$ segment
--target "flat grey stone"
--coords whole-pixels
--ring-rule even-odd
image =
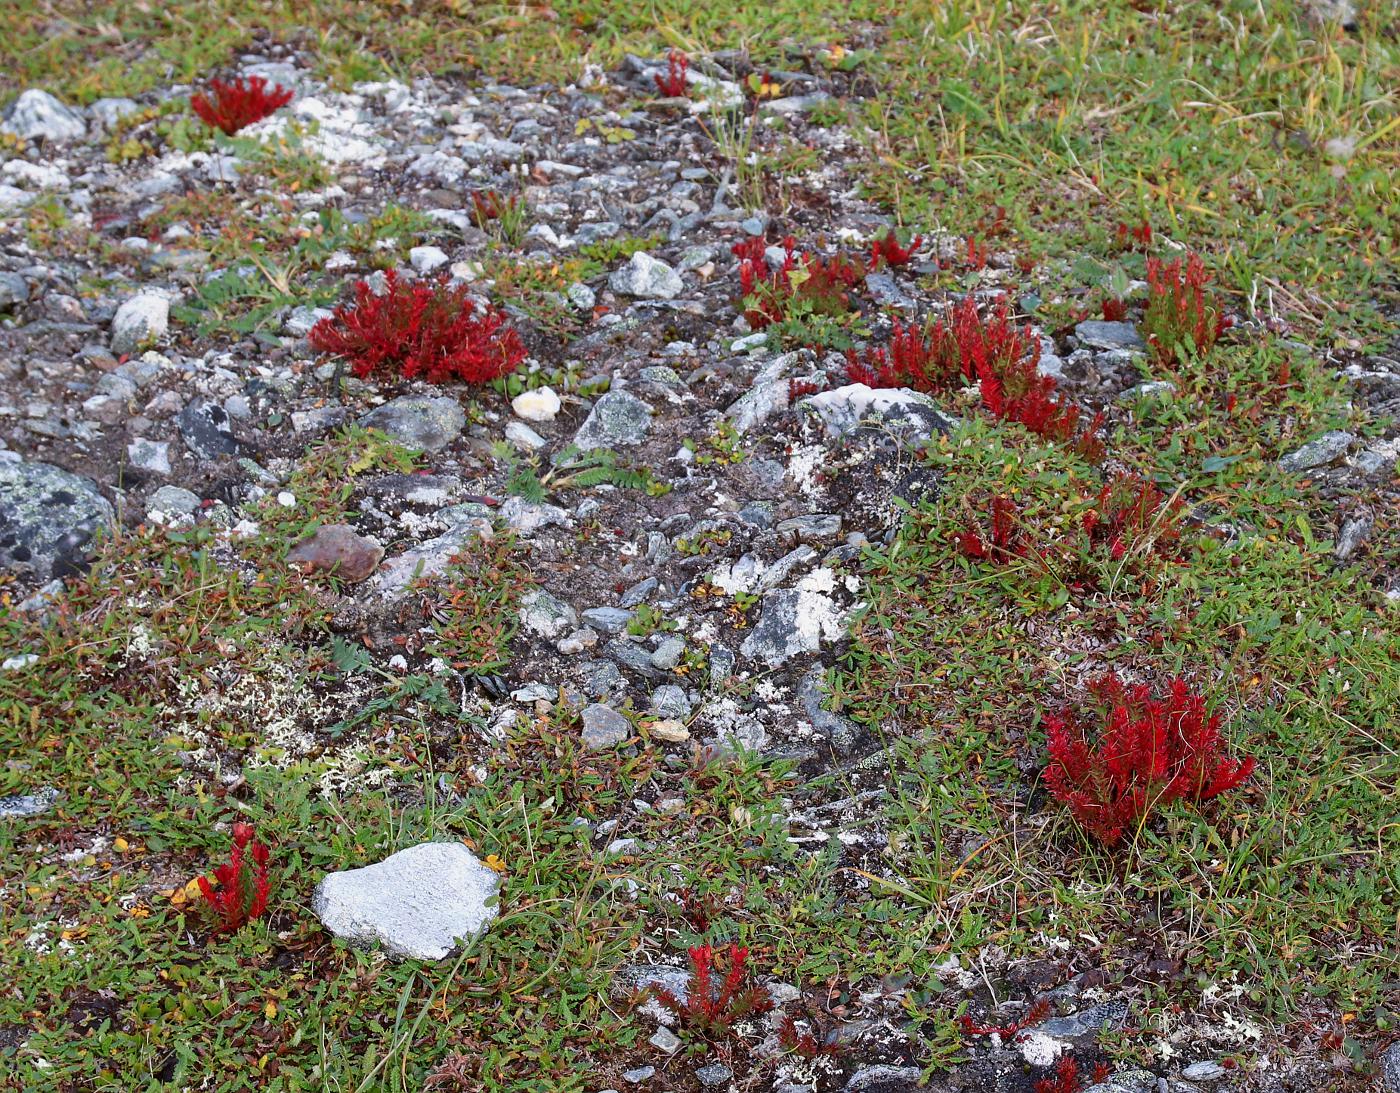
[[[888,1065],[875,1065],[863,1067],[852,1075],[845,1085],[846,1093],[916,1093],[918,1081],[922,1073],[919,1068]]]
[[[1182,1077],[1190,1081],[1212,1081],[1221,1079],[1227,1076],[1228,1072],[1225,1067],[1217,1062],[1208,1060],[1193,1063],[1185,1067],[1182,1072]]]
[[[625,629],[635,615],[635,611],[607,606],[586,608],[582,613],[583,621],[600,632],[611,634],[618,633]]]
[[[585,746],[591,750],[600,750],[615,746],[630,738],[633,729],[627,718],[608,707],[599,703],[594,703],[584,708],[581,714],[583,724],[582,739]]]
[[[129,355],[152,345],[165,335],[168,326],[170,305],[168,298],[146,292],[129,298],[118,309],[111,321],[111,347],[114,354]]]
[[[167,516],[182,515],[193,515],[200,508],[201,500],[196,494],[187,489],[171,485],[163,485],[154,492],[148,500],[147,509],[148,513],[160,513]]]
[[[1,129],[27,140],[41,139],[56,142],[79,140],[86,136],[86,124],[81,114],[49,93],[39,89],[30,89],[23,92],[8,108],[0,125]]]
[[[1082,344],[1092,348],[1105,350],[1124,349],[1141,349],[1146,347],[1132,323],[1096,320],[1089,320],[1079,323],[1075,328],[1075,336]]]
[[[648,577],[626,590],[620,598],[620,604],[623,609],[634,608],[645,602],[659,586],[659,580],[655,577]]]
[[[1094,1085],[1085,1090],[1084,1093],[1159,1093],[1160,1085],[1157,1077],[1148,1071],[1136,1070],[1120,1071],[1110,1076],[1106,1082]],[[1180,1093],[1186,1093],[1183,1089]]]
[[[713,1088],[725,1085],[733,1076],[733,1070],[723,1063],[715,1062],[698,1068],[695,1072],[696,1079],[704,1086]]]
[[[13,819],[30,817],[43,814],[53,807],[59,796],[57,789],[50,787],[46,787],[32,794],[0,796],[0,819]]]
[[[682,688],[673,684],[667,684],[654,689],[651,698],[652,711],[660,717],[670,719],[680,719],[688,716],[691,710],[691,704]]]
[[[823,689],[825,674],[822,668],[818,667],[808,672],[798,685],[796,696],[803,712],[817,733],[829,741],[833,749],[840,754],[848,754],[854,749],[860,730],[856,723],[823,707],[825,696]]]
[[[1279,459],[1279,466],[1285,471],[1296,473],[1327,465],[1343,457],[1357,439],[1355,434],[1345,431],[1336,430],[1324,434]]]
[[[407,848],[374,865],[328,874],[316,888],[312,906],[325,927],[338,937],[357,943],[383,945],[388,952],[411,959],[440,960],[451,954],[461,941],[471,941],[481,934],[498,913],[492,901],[499,890],[499,877],[459,842],[429,842]]]
[[[1371,514],[1364,512],[1344,520],[1338,534],[1334,549],[1334,556],[1340,561],[1346,561],[1369,539],[1375,522]]]
[[[651,407],[625,390],[608,391],[596,401],[574,438],[574,444],[582,451],[639,444],[646,436],[650,426]]]
[[[1400,1040],[1389,1046],[1382,1054],[1380,1058],[1380,1079],[1382,1090],[1386,1093],[1400,1093]]]
[[[672,299],[683,291],[683,283],[679,274],[665,262],[654,258],[643,250],[633,254],[627,265],[613,272],[609,279],[609,286],[614,292],[639,298]]]
[[[650,656],[651,665],[660,671],[671,671],[677,667],[686,649],[684,640],[679,637],[673,635],[665,638],[660,642]]]
[[[425,452],[438,452],[461,435],[466,423],[465,415],[460,405],[454,398],[443,397],[401,396],[377,408],[360,418],[360,425],[381,430],[403,446]]]
[[[796,517],[781,521],[775,526],[778,534],[790,540],[809,544],[833,540],[839,536],[843,520],[839,514],[820,513]]]
[[[169,475],[171,471],[168,442],[158,442],[141,438],[128,443],[127,452],[130,463],[134,468],[161,475]]]
[[[1035,1032],[1054,1038],[1065,1040],[1075,1039],[1111,1027],[1121,1027],[1128,1014],[1128,1004],[1118,1001],[1102,1003],[1066,1017],[1053,1018],[1036,1026]]]
[[[653,1046],[669,1055],[679,1050],[683,1043],[679,1037],[667,1027],[661,1025],[649,1040]]]
[[[87,555],[86,549],[96,530],[112,525],[114,511],[92,481],[48,463],[19,461],[0,463],[0,567],[30,573],[42,582],[80,572]]]

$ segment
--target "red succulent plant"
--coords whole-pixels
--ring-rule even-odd
[[[237,821],[233,826],[233,844],[228,862],[216,868],[212,877],[198,877],[198,886],[205,900],[217,912],[219,919],[214,932],[234,932],[245,924],[262,916],[266,909],[271,889],[269,874],[270,851],[267,845],[257,840],[254,825]]]
[[[191,100],[191,108],[207,124],[230,135],[268,116],[292,100],[293,91],[280,85],[272,85],[262,76],[249,76],[226,81],[216,78],[210,80],[204,93],[196,93]]]

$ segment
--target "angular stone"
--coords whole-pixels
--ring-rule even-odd
[[[781,521],[777,524],[776,531],[782,536],[793,541],[810,544],[833,540],[839,536],[843,520],[839,514],[820,513],[796,517]]]
[[[429,842],[406,848],[378,863],[358,869],[330,873],[317,885],[312,906],[325,927],[337,936],[356,943],[381,944],[393,955],[414,959],[439,960],[449,956],[461,941],[471,941],[481,934],[499,912],[490,902],[499,890],[500,878],[459,842]]]
[[[1124,322],[1088,320],[1078,324],[1075,328],[1075,335],[1082,345],[1103,350],[1126,349],[1143,349],[1145,345],[1133,324]]]
[[[597,400],[574,438],[574,444],[582,451],[605,447],[629,446],[638,444],[645,438],[650,426],[651,406],[626,391],[618,390],[606,393]]]
[[[30,292],[28,283],[23,276],[16,273],[5,271],[0,271],[0,312],[12,310],[17,306],[25,303],[29,300]]]
[[[46,787],[32,794],[27,794],[0,796],[0,819],[26,818],[43,814],[53,807],[59,796],[58,790],[52,787]]]
[[[222,456],[238,454],[242,448],[232,432],[231,420],[226,410],[219,404],[202,399],[194,399],[182,410],[177,420],[181,435],[190,451],[202,459],[216,459]]]
[[[582,723],[582,740],[585,746],[591,750],[601,750],[621,744],[631,736],[632,727],[628,719],[613,709],[599,703],[587,705],[581,712]]]
[[[383,431],[398,443],[413,449],[429,453],[440,451],[461,435],[466,423],[465,415],[457,400],[447,397],[401,396],[371,411],[359,419],[361,425]]]
[[[472,540],[479,538],[489,540],[493,534],[492,521],[483,506],[465,504],[444,508],[437,515],[449,525],[441,535],[425,541],[384,563],[376,578],[377,585],[386,596],[396,596],[407,590],[416,577],[436,575],[444,571],[453,557],[464,553]]]
[[[349,583],[358,583],[368,579],[384,556],[384,548],[374,540],[358,534],[353,527],[343,524],[331,524],[320,527],[313,535],[297,544],[288,554],[287,561],[305,567],[308,571],[330,573]]]
[[[47,463],[21,461],[0,463],[0,567],[31,573],[41,582],[80,572],[86,557],[86,549],[96,530],[112,525],[114,511],[92,481]]]
[[[173,516],[192,515],[200,508],[201,502],[199,496],[187,489],[171,485],[163,485],[150,496],[147,506],[148,514],[154,518],[165,519]]]
[[[797,656],[817,651],[823,641],[836,641],[844,631],[844,614],[831,599],[821,593],[794,589],[781,589],[764,594],[759,620],[741,646],[742,655],[760,660],[773,668]]]
[[[161,475],[169,475],[172,471],[169,455],[169,443],[152,441],[142,438],[128,443],[127,452],[130,463],[134,468]]]
[[[1343,457],[1357,439],[1356,435],[1345,431],[1335,430],[1322,435],[1281,458],[1277,464],[1284,470],[1293,473],[1297,473],[1330,464]]]
[[[953,419],[942,413],[933,399],[925,394],[907,389],[874,389],[862,384],[853,384],[816,394],[804,399],[800,405],[810,407],[819,416],[828,437],[835,438],[850,434],[867,422],[872,422],[881,428],[891,430],[908,439],[924,439],[936,433],[949,433],[955,424]]]
[[[525,594],[521,600],[520,620],[522,626],[527,632],[549,639],[556,638],[577,626],[578,616],[574,609],[544,589],[536,589]]]
[[[111,321],[111,350],[118,355],[128,355],[150,346],[164,336],[168,327],[170,303],[165,297],[149,293],[144,293],[128,298],[118,309]]]
[[[613,272],[609,279],[609,287],[616,293],[642,298],[672,299],[682,291],[683,284],[679,274],[666,263],[654,258],[642,250],[633,254],[627,265]]]
[[[611,634],[619,632],[625,628],[635,615],[633,611],[612,607],[604,606],[585,609],[582,614],[583,621],[592,627],[602,632]]]
[[[28,89],[14,101],[6,112],[0,128],[25,140],[41,139],[56,142],[63,142],[82,139],[86,134],[86,124],[81,115],[49,93],[39,89]]]

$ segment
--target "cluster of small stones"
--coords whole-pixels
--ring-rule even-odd
[[[287,58],[245,58],[244,70],[296,88],[291,107],[245,132],[267,140],[297,122],[334,181],[292,197],[309,222],[329,207],[360,223],[397,201],[426,212],[443,230],[409,252],[410,273],[443,272],[491,298],[478,264],[488,237],[467,214],[471,190],[520,187],[532,214],[522,260],[566,259],[583,245],[632,236],[656,241],[591,282],[570,284],[557,302],[576,317],[579,335],[563,343],[515,315],[531,346],[530,372],[568,367],[590,380],[591,398],[541,385],[510,401],[487,394],[469,423],[463,389],[344,381],[305,341],[322,309],[291,305],[256,335],[200,337],[171,312],[218,270],[181,222],[148,239],[134,228],[186,191],[256,200],[267,185],[233,152],[171,152],[114,165],[103,147],[122,117],[191,89],[172,86],[145,102],[109,98],[78,110],[36,89],[15,101],[2,125],[23,147],[0,165],[0,337],[0,561],[36,589],[31,610],[81,566],[93,535],[117,519],[173,526],[207,523],[236,543],[269,493],[291,509],[302,502],[285,488],[305,447],[352,421],[374,426],[427,455],[428,474],[367,477],[356,496],[357,518],[293,546],[293,562],[344,578],[340,616],[382,628],[415,576],[437,574],[476,540],[509,529],[524,543],[538,585],[522,598],[519,635],[500,693],[483,700],[496,734],[562,694],[579,709],[582,739],[591,748],[633,747],[642,723],[653,746],[684,756],[696,745],[746,749],[852,774],[875,745],[857,724],[824,708],[822,681],[863,594],[854,560],[865,543],[890,537],[904,502],[935,495],[940,485],[909,451],[954,424],[930,397],[846,384],[841,356],[782,350],[736,315],[733,242],[791,231],[863,244],[889,222],[858,198],[844,166],[860,148],[856,134],[805,119],[830,94],[821,77],[775,72],[785,91],[763,109],[819,152],[822,165],[788,182],[804,198],[783,221],[742,206],[731,167],[718,157],[695,117],[742,100],[733,74],[714,61],[691,72],[704,87],[691,103],[654,104],[649,60],[559,89],[383,82],[332,92]],[[371,868],[327,877],[315,903],[328,928],[412,959],[438,959],[489,925],[496,877],[464,849],[425,843]],[[1077,398],[1099,407],[1174,396],[1169,385],[1139,383],[1140,339],[1130,324],[1087,322],[1058,344],[1047,338],[1042,363]],[[536,503],[505,493],[509,465],[493,453],[502,440],[524,458],[607,447],[648,468],[670,490],[658,496],[614,488],[561,492]],[[979,1055],[960,1088],[1024,1090],[1027,1063],[1044,1064],[1127,1012],[1100,1017],[1091,986],[1060,987],[1061,1028]],[[1336,492],[1394,469],[1400,440],[1328,432],[1282,459],[1284,470],[1326,481]],[[912,1090],[919,1071],[884,1061],[862,1066],[859,1033],[882,1034],[898,1026],[899,1002],[869,998],[840,1076],[847,1090]],[[57,201],[72,227],[101,237],[100,252],[38,253],[17,227],[39,201]],[[1119,1075],[1096,1093],[1191,1092],[1226,1076],[1212,1060],[1169,1077]],[[1346,375],[1377,414],[1400,405],[1400,363],[1377,358]],[[841,840],[854,853],[878,836],[832,809],[791,816],[795,834]],[[907,273],[881,271],[868,284],[879,305],[912,317],[936,308]],[[451,883],[461,914],[436,917],[406,895]],[[21,818],[51,807],[52,794],[40,788],[0,802],[0,816]],[[312,272],[344,285],[372,269],[340,251]],[[1366,541],[1369,516],[1346,513],[1336,551],[1344,557]],[[992,255],[986,289],[1017,286],[1008,255]],[[701,1085],[722,1089],[732,1076],[716,1063],[694,1073]],[[623,1075],[638,1088],[656,1088],[654,1066]],[[774,1088],[793,1093],[815,1086],[791,1072]],[[735,701],[726,682],[753,680],[752,699]],[[824,390],[791,403],[792,380]],[[660,1029],[659,1064],[679,1043]],[[708,438],[737,436],[718,460]],[[23,663],[26,650],[6,650],[5,668]],[[596,825],[606,844],[622,817]],[[949,990],[969,988],[954,965]],[[847,802],[857,811],[878,787]]]

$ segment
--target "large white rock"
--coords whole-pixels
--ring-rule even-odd
[[[628,264],[610,274],[609,285],[614,292],[640,298],[671,299],[679,295],[683,288],[683,283],[678,273],[665,262],[654,258],[643,250],[633,254]]]
[[[328,874],[316,888],[312,907],[326,928],[337,936],[356,943],[379,944],[396,956],[437,961],[450,955],[460,942],[474,940],[498,914],[495,904],[487,904],[499,891],[499,877],[459,842],[429,842],[407,848],[372,866]]]
[[[552,421],[560,411],[562,403],[559,397],[548,385],[523,392],[513,399],[511,405],[515,414],[525,420],[535,422],[545,422]]]
[[[169,318],[169,301],[162,296],[146,293],[129,298],[119,307],[112,320],[111,329],[111,350],[118,355],[133,353],[159,340],[167,330]]]
[[[82,139],[86,134],[86,124],[81,114],[66,105],[49,93],[39,89],[29,89],[22,93],[10,107],[0,128],[24,139],[40,139],[58,142]]]

